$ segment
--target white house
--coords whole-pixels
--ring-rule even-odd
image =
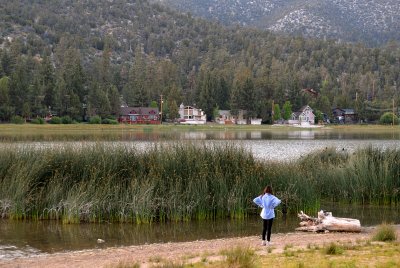
[[[200,109],[190,106],[186,106],[182,103],[179,108],[179,112],[180,118],[179,120],[180,124],[195,124],[193,125],[202,124],[206,124],[206,114]]]
[[[313,111],[310,106],[306,105],[308,106],[304,106],[297,112],[292,113],[291,119],[289,120],[289,124],[294,125],[300,125],[305,126],[310,125],[314,125],[315,121],[315,116],[313,113]]]

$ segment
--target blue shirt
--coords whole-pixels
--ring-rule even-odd
[[[270,219],[275,218],[274,208],[280,204],[281,202],[282,201],[273,195],[271,194],[266,193],[268,194],[261,195],[255,198],[253,201],[257,205],[262,208],[262,210],[260,216],[264,219]]]

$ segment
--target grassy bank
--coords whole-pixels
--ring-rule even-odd
[[[253,268],[266,267],[280,267],[284,268],[293,267],[378,267],[387,268],[400,266],[400,261],[398,257],[400,250],[400,243],[375,243],[360,241],[357,243],[332,243],[320,246],[310,244],[307,249],[300,248],[300,249],[293,248],[291,245],[287,245],[283,253],[274,253],[274,248],[268,248],[268,254],[258,254],[254,249],[238,247],[220,252],[222,261],[216,261],[206,254],[200,257],[201,261],[192,263],[186,263],[185,260],[172,262],[161,259],[156,262],[152,267],[161,267],[176,268],[193,267],[197,268],[208,267],[222,268],[235,267]],[[141,267],[140,263],[120,263],[113,266],[108,266],[116,268]]]
[[[108,268],[149,267],[194,267],[198,268],[205,267],[213,267],[217,268],[232,267],[250,268],[267,267],[399,267],[400,261],[398,257],[400,250],[400,244],[397,239],[397,232],[395,226],[387,225],[382,225],[377,227],[376,231],[368,237],[359,238],[355,239],[350,233],[347,239],[333,241],[321,234],[313,238],[308,237],[309,241],[302,241],[290,240],[294,243],[278,243],[271,246],[263,247],[246,244],[239,245],[230,243],[228,247],[218,250],[214,249],[209,251],[206,247],[203,253],[181,255],[180,258],[170,259],[164,258],[158,255],[149,257],[146,263],[127,261],[120,261],[116,264],[107,265]],[[377,235],[387,237],[390,233],[390,239],[376,239]],[[303,236],[302,239],[308,239]],[[297,234],[289,234],[293,236]]]
[[[291,212],[318,210],[320,200],[360,203],[397,204],[400,200],[400,150],[385,150],[367,148],[350,155],[330,149],[312,154],[295,163],[273,163],[256,161],[250,152],[233,145],[195,145],[188,142],[170,145],[157,144],[145,150],[119,145],[96,144],[91,146],[54,146],[53,148],[21,147],[11,145],[0,151],[0,216],[4,218],[19,219],[56,219],[67,223],[112,221],[113,222],[131,222],[174,221],[225,217],[242,218],[251,213],[259,213],[251,201],[267,184],[271,184],[284,203],[278,210],[286,209]]]
[[[216,133],[220,132],[257,131],[264,133],[277,134],[277,133],[284,134],[289,132],[302,130],[311,131],[318,133],[330,133],[334,134],[341,133],[349,133],[361,135],[382,135],[390,139],[400,139],[400,126],[366,125],[329,125],[322,128],[318,128],[300,129],[295,127],[285,126],[257,125],[222,125],[210,123],[209,124],[196,126],[167,124],[159,125],[128,125],[124,124],[114,125],[102,125],[80,124],[57,125],[47,124],[43,125],[27,124],[18,125],[14,124],[0,124],[0,142],[40,141],[110,141],[133,140],[154,140],[175,139],[180,138],[178,134],[191,132]]]

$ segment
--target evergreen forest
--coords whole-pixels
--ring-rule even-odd
[[[247,27],[225,26],[171,10],[163,6],[143,0],[75,0],[23,0],[7,1],[1,0],[0,11],[0,122],[10,122],[15,115],[26,119],[43,118],[48,115],[67,116],[76,121],[85,120],[89,117],[117,118],[122,103],[129,106],[160,106],[160,97],[164,99],[163,112],[164,120],[176,118],[179,104],[193,105],[204,110],[209,120],[213,119],[216,110],[231,110],[233,114],[245,109],[250,117],[261,117],[264,123],[271,122],[272,106],[289,107],[294,111],[305,105],[309,105],[319,114],[331,115],[334,107],[354,109],[362,121],[376,121],[384,112],[391,111],[400,104],[400,45],[393,40],[379,47],[370,48],[363,44],[343,43],[333,40],[322,40],[287,36]]]

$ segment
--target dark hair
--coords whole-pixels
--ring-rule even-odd
[[[267,186],[266,187],[264,190],[263,194],[268,194],[266,193],[270,194],[273,194],[272,189],[273,188],[269,185]]]

